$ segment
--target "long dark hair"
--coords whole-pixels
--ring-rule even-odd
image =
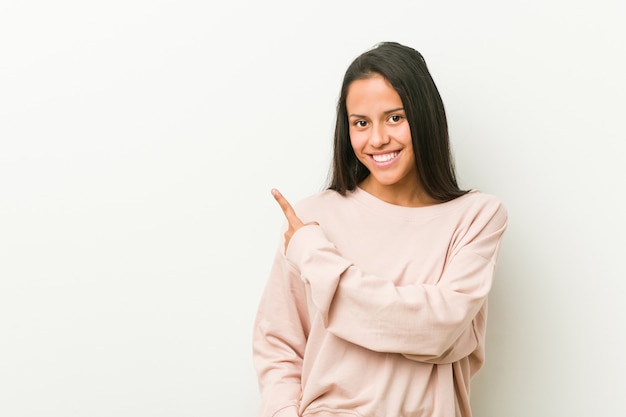
[[[395,42],[383,42],[356,58],[348,68],[345,74],[338,103],[334,140],[334,152],[331,177],[328,188],[336,191],[343,195],[352,190],[369,175],[369,170],[357,159],[350,142],[346,98],[350,85],[354,81],[380,75],[394,88],[401,98],[410,128],[418,177],[427,194],[438,201],[448,201],[466,193],[458,187],[449,142],[447,121],[443,103],[437,88],[428,70],[425,60],[418,51]]]

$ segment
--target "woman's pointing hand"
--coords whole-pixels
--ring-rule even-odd
[[[289,227],[284,233],[285,243],[285,253],[286,251],[290,240],[295,232],[302,227],[309,225],[320,225],[316,222],[303,223],[297,215],[295,211],[291,205],[283,195],[276,189],[272,189],[271,192],[273,196],[281,208],[287,220]]]

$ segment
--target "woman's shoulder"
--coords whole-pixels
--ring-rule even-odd
[[[477,189],[471,189],[464,195],[467,196],[467,203],[473,205],[481,207],[490,208],[498,210],[506,210],[503,203],[499,198],[492,194],[486,193]]]
[[[490,207],[496,209],[504,209],[504,206],[500,199],[494,195],[481,191],[477,189],[471,189],[465,194],[452,201],[458,200],[461,201],[465,201],[466,204],[479,207]]]
[[[347,200],[344,196],[333,190],[328,189],[305,197],[299,200],[296,200],[293,206],[296,213],[304,222],[313,221],[319,221],[330,215],[339,213]]]
[[[498,223],[506,223],[508,218],[508,213],[505,206],[499,198],[494,195],[474,189],[460,197],[452,201],[458,200],[458,209],[464,213],[467,217],[480,218],[490,222],[495,220]]]
[[[321,208],[327,208],[345,201],[345,197],[333,190],[327,189],[307,196],[297,201],[294,205],[295,210],[315,210]]]

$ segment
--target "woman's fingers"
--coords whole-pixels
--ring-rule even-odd
[[[304,224],[296,214],[294,209],[284,196],[276,189],[272,189],[271,192],[273,196],[280,206],[288,222],[289,227],[284,234],[284,240],[285,254],[292,236],[297,230],[304,226],[311,225],[320,225],[316,222],[311,222]]]
[[[271,190],[273,196],[278,203],[282,210],[287,220],[292,228],[296,229],[302,226],[303,222],[299,219],[290,203],[287,200],[276,188]]]

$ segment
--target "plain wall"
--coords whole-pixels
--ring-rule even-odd
[[[621,1],[367,1],[122,1],[94,2],[58,0],[0,2],[0,416],[254,416],[259,399],[251,357],[251,332],[255,311],[278,239],[283,216],[268,191],[277,186],[292,202],[323,189],[329,164],[335,105],[343,73],[352,59],[381,40],[396,40],[422,51],[445,101],[461,185],[497,195],[509,209],[510,225],[505,236],[491,299],[486,365],[473,382],[474,415],[484,417],[625,416],[626,289],[624,180],[626,88],[626,8]]]

